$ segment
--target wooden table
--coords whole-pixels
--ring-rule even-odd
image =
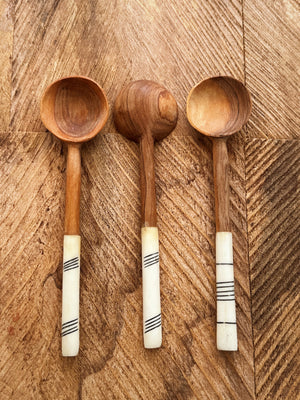
[[[299,394],[299,262],[300,258],[299,185],[300,161],[299,122],[299,4],[294,0],[162,1],[0,0],[1,95],[0,99],[1,159],[0,201],[1,237],[1,284],[0,399],[156,399],[243,399],[296,399]],[[81,217],[82,250],[81,269],[81,349],[78,358],[61,358],[60,344],[61,292],[65,165],[66,148],[42,126],[39,115],[39,103],[42,91],[53,79],[80,73],[95,79],[106,91],[111,108],[111,114],[102,134],[83,147]],[[229,141],[231,172],[231,218],[233,229],[239,351],[235,353],[217,352],[215,344],[215,233],[211,143],[196,133],[188,124],[185,113],[186,97],[192,86],[206,76],[226,74],[244,81],[253,96],[253,113],[245,130]],[[111,117],[116,94],[127,82],[138,79],[152,79],[166,86],[174,94],[179,106],[179,120],[176,130],[155,148],[158,218],[160,235],[163,344],[162,349],[147,351],[143,348],[140,235],[139,146],[117,134]]]

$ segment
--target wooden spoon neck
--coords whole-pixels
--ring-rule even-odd
[[[68,146],[67,164],[66,177],[66,188],[65,219],[65,235],[79,235],[80,233],[79,225],[80,213],[80,196],[81,174],[81,158],[80,149],[81,145],[76,143],[69,143]]]
[[[149,155],[154,153],[154,142],[153,138],[149,133],[145,132],[145,133],[141,135],[140,142],[140,147],[141,153],[143,156],[148,154]]]
[[[70,153],[74,153],[74,154],[79,152],[80,154],[82,143],[68,142],[67,144],[68,152],[68,156]]]
[[[142,226],[151,227],[155,227],[157,219],[156,216],[156,203],[155,180],[154,155],[154,140],[152,136],[151,131],[146,131],[142,136],[140,140],[140,151],[141,157],[140,164],[141,196],[142,218]]]
[[[230,189],[229,182],[229,164],[227,146],[227,138],[213,138],[213,156],[214,176],[215,198],[216,227],[216,232],[230,232],[229,204],[229,193]]]

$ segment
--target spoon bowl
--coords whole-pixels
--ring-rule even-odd
[[[80,143],[90,140],[100,131],[106,122],[108,117],[108,103],[105,95],[101,87],[95,82],[88,78],[80,76],[61,78],[54,82],[47,87],[42,97],[41,104],[41,119],[46,128],[50,131],[57,137],[65,142]]]
[[[251,100],[250,95],[243,83],[231,77],[223,76],[206,79],[197,84],[190,92],[187,101],[187,117],[191,125],[197,130],[206,136],[215,137],[224,137],[229,136],[239,131],[248,120],[251,112]]]
[[[115,102],[114,120],[117,130],[124,136],[131,140],[138,142],[143,135],[151,131],[151,135],[155,141],[161,140],[174,130],[177,122],[178,112],[176,100],[169,91],[157,83],[149,80],[140,80],[138,81],[130,82],[127,86],[122,89]]]

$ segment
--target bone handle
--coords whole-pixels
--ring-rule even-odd
[[[232,243],[232,236],[231,232],[216,232],[216,276],[217,298],[217,346],[218,350],[231,351],[235,351],[238,349],[237,336],[236,313],[235,301],[234,280],[233,258]]]
[[[62,337],[62,356],[77,356],[79,349],[79,301],[80,265],[80,246],[81,240],[79,235],[65,235],[64,238],[63,261],[63,273],[62,296],[62,329],[61,333]]]
[[[142,246],[142,273],[143,295],[143,321],[144,343],[144,347],[149,349],[161,347],[162,342],[161,310],[160,299],[160,286],[159,253],[158,227],[143,227],[141,232]]]

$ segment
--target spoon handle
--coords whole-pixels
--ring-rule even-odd
[[[80,247],[81,239],[79,235],[64,235],[63,267],[62,301],[62,329],[61,333],[62,339],[62,356],[77,356],[79,349],[79,309],[80,263]]]
[[[80,279],[80,250],[79,221],[80,199],[81,166],[80,149],[80,145],[70,144],[68,145],[67,166],[66,191],[65,216],[65,231],[64,240],[63,263],[62,305],[62,352],[63,356],[77,356],[79,349],[79,301]]]
[[[161,346],[162,342],[161,310],[160,297],[160,280],[159,257],[159,250],[158,227],[143,227],[141,232],[142,246],[142,269],[143,291],[143,323],[144,343],[144,347],[149,349],[152,348],[157,348]]]
[[[140,163],[140,170],[141,192],[141,214],[142,226],[156,227],[157,224],[156,207],[155,175],[154,160],[154,141],[151,132],[147,132],[143,134],[140,140],[140,152],[141,156]]]
[[[233,254],[232,239],[232,234],[230,231],[229,206],[229,179],[228,175],[229,166],[226,139],[223,138],[213,139],[214,180],[215,192],[216,234],[216,273],[217,307],[217,349],[227,351],[234,351],[238,350],[236,315],[234,280]]]
[[[142,272],[143,294],[143,322],[144,348],[157,348],[161,346],[162,342],[161,310],[160,299],[160,280],[159,257],[159,246],[158,229],[156,226],[156,203],[155,182],[154,159],[154,143],[153,138],[150,132],[146,132],[141,138],[140,142],[141,156],[141,194],[142,216],[142,228],[141,232],[142,252]]]

